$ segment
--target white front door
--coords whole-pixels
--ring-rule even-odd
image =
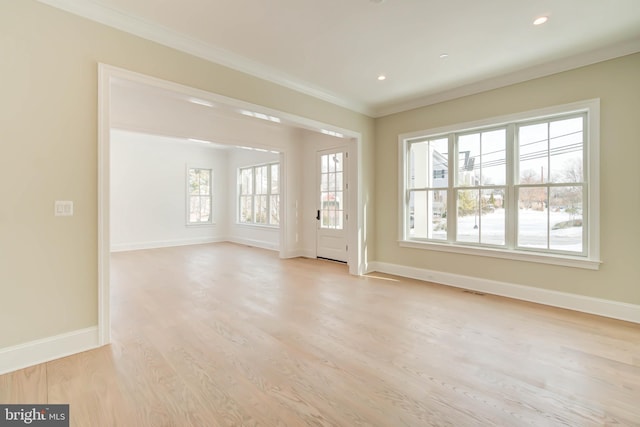
[[[345,148],[326,150],[317,152],[318,175],[317,218],[317,257],[340,261],[347,262],[347,206],[348,200],[347,165],[348,155]]]

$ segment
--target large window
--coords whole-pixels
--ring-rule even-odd
[[[187,224],[212,224],[212,169],[188,168],[187,177],[188,181],[187,185],[188,201]]]
[[[279,163],[269,164],[253,166],[239,169],[238,177],[239,195],[239,223],[254,224],[279,226],[280,195]]]
[[[598,196],[597,167],[598,145],[597,140],[598,102],[591,101],[578,104],[472,124],[401,136],[401,241],[408,246],[428,247],[434,249],[598,268]]]

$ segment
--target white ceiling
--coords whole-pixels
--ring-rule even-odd
[[[269,148],[260,146],[259,142],[264,135],[290,132],[295,127],[288,123],[276,123],[248,117],[240,113],[244,110],[216,102],[207,106],[190,102],[189,99],[208,102],[198,98],[191,98],[181,93],[123,79],[112,79],[110,86],[110,128],[155,135],[159,135],[182,139],[186,142],[190,139],[194,140],[207,141],[212,148],[225,148],[250,145],[254,147]]]
[[[264,0],[39,0],[46,3],[312,95],[373,116],[379,116],[505,85],[640,51],[640,0]],[[534,27],[531,21],[542,15],[550,17],[546,24]],[[384,82],[376,80],[379,73],[388,76]],[[444,53],[449,55],[445,60],[439,57]]]
[[[146,82],[132,81],[125,78],[112,78],[110,82],[110,107],[109,120],[110,128],[140,133],[170,137],[185,143],[198,144],[206,142],[209,147],[219,149],[230,149],[234,147],[249,147],[268,151],[277,150],[283,147],[271,145],[273,141],[286,141],[303,139],[306,132],[320,132],[324,141],[332,141],[336,144],[341,144],[350,139],[350,135],[342,133],[343,139],[330,132],[345,131],[310,120],[287,114],[282,114],[253,105],[226,98],[227,103],[204,92],[195,97],[180,91],[176,87],[170,89]],[[248,116],[247,114],[261,114],[262,118]],[[170,86],[180,86],[169,82],[164,82]],[[278,121],[266,120],[267,117]],[[277,118],[270,114],[278,114]]]

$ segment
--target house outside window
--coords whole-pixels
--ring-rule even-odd
[[[401,169],[400,240],[402,245],[416,247],[510,258],[509,254],[522,254],[520,258],[561,264],[563,259],[586,260],[585,268],[597,268],[599,253],[598,208],[598,102],[592,101],[552,109],[429,131],[401,135],[399,139]]]

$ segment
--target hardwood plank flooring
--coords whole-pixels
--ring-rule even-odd
[[[8,374],[0,375],[0,403],[7,404],[23,404],[43,402],[47,402],[47,385],[46,368],[45,364],[40,364]]]
[[[350,276],[344,264],[305,259],[280,260],[274,252],[226,243],[112,254],[112,345],[0,376],[0,403],[71,403],[71,426],[595,426],[640,426],[640,325],[488,295],[479,295],[448,287],[376,273],[361,277]]]

